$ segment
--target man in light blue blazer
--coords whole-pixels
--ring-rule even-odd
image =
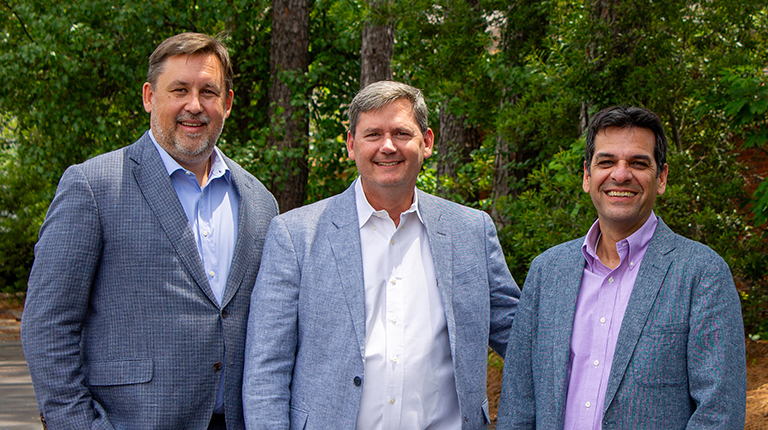
[[[214,147],[232,105],[232,70],[226,49],[220,42],[202,34],[184,33],[163,41],[150,57],[147,81],[143,88],[144,107],[150,114],[151,128],[136,143],[66,169],[39,235],[22,321],[22,342],[44,425],[52,429],[243,429],[241,385],[245,333],[251,293],[258,270],[263,242],[269,222],[277,213],[277,202],[259,181]]]
[[[585,237],[550,248],[533,261],[525,283],[506,356],[497,429],[744,429],[746,399],[746,372],[744,335],[739,298],[728,265],[711,248],[675,234],[652,211],[656,196],[665,192],[668,174],[666,159],[667,142],[659,117],[644,108],[612,107],[597,113],[588,128],[583,187],[590,195],[600,217]]]
[[[351,104],[347,149],[361,176],[344,193],[274,218],[268,232],[261,267],[252,298],[247,334],[243,394],[247,429],[484,429],[488,422],[486,375],[488,345],[503,355],[520,293],[505,263],[493,223],[487,214],[423,193],[414,187],[424,159],[432,154],[434,135],[427,125],[427,108],[419,90],[400,83],[390,81],[373,83],[359,92]]]

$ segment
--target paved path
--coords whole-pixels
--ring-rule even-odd
[[[0,430],[40,430],[42,427],[31,381],[23,354],[19,337],[19,323],[14,319],[0,319]]]

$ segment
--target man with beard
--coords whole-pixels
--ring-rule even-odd
[[[227,50],[219,41],[203,34],[183,33],[163,41],[150,57],[147,81],[143,87],[143,104],[150,117],[151,129],[133,144],[66,169],[39,235],[22,324],[22,340],[43,422],[53,428],[188,428],[243,428],[241,385],[245,331],[251,291],[256,278],[267,225],[277,213],[277,203],[261,183],[214,147],[233,105],[232,70]]]

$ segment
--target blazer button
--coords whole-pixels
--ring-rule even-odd
[[[217,371],[221,370],[222,366],[222,363],[220,362],[218,362],[214,364],[213,367],[214,370]]]
[[[227,312],[226,310],[222,310],[221,312],[221,316],[222,318],[226,318],[227,316]]]
[[[359,376],[355,376],[353,380],[353,384],[358,387],[361,385],[362,381],[360,377]]]

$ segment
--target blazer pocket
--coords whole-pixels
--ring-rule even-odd
[[[146,383],[152,379],[153,373],[153,362],[151,358],[146,358],[142,359],[102,361],[88,363],[88,384],[92,386],[110,386]]]
[[[458,287],[463,285],[472,283],[474,284],[478,283],[480,277],[479,272],[479,268],[476,264],[468,269],[454,275],[454,285]]]
[[[290,409],[290,430],[304,430],[308,416],[308,412],[291,406]]]
[[[671,324],[669,325],[649,326],[641,336],[632,361],[633,373],[636,381],[639,385],[647,387],[672,387],[687,384],[687,342],[688,330],[686,324]]]

